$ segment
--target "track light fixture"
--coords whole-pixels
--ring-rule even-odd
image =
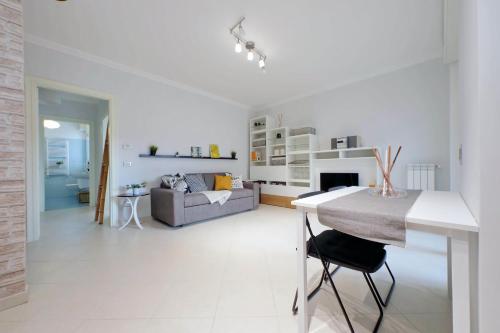
[[[243,37],[245,33],[242,26],[242,22],[245,20],[245,16],[239,19],[237,23],[230,28],[230,33],[236,40],[235,48],[234,49],[236,53],[242,53],[242,44],[244,44],[247,51],[247,61],[253,61],[256,55],[259,57],[258,66],[263,70],[261,71],[265,72],[266,64],[266,55],[260,50],[255,47],[255,43],[246,39]]]

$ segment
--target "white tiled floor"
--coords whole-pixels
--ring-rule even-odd
[[[292,333],[296,331],[296,323],[290,309],[295,287],[295,211],[263,205],[258,210],[174,229],[146,218],[143,232],[132,226],[120,231],[92,223],[92,212],[85,208],[47,212],[43,216],[41,240],[28,245],[28,276],[30,291],[30,303],[0,313],[0,332],[77,333],[102,332],[245,333]],[[444,238],[409,232],[409,243],[406,249],[388,247],[388,260],[397,279],[397,285],[380,332],[451,333],[450,307],[446,286],[446,243]],[[358,273],[343,269],[335,277],[357,332],[370,332],[378,311],[362,276]],[[328,284],[311,302],[311,332],[346,332],[346,325]],[[309,263],[311,286],[320,273],[318,263],[312,258]],[[375,275],[377,286],[388,287],[388,275],[382,270]]]

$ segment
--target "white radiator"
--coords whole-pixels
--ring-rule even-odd
[[[407,164],[407,189],[424,190],[435,190],[435,172],[437,165],[433,164]]]

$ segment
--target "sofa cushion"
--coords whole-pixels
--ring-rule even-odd
[[[249,197],[253,197],[254,193],[253,194],[253,190],[242,188],[244,189],[233,189],[230,197],[229,200],[231,200]]]
[[[209,205],[210,203],[208,199],[204,194],[200,193],[187,193],[184,198],[184,207],[190,207],[202,205]],[[233,189],[231,195],[228,200],[232,200],[250,197],[253,197],[253,190],[247,189]]]
[[[201,193],[189,193],[185,195],[184,200],[184,205],[185,207],[189,207],[201,205],[206,205],[210,204],[210,203],[207,197]]]

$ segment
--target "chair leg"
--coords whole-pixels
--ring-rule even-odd
[[[377,333],[383,318],[383,309],[375,292],[374,288],[376,288],[372,284],[371,279],[369,279],[369,274],[367,273],[363,273],[363,275],[367,283],[376,303],[379,310],[379,316],[373,331],[373,333]]]
[[[392,283],[389,291],[384,302],[375,284],[370,275],[371,274],[367,274],[368,277],[374,289],[378,299],[381,304],[386,308],[388,304],[392,295],[395,285],[395,279],[391,271],[386,261],[385,265],[390,275],[393,282]]]
[[[341,299],[337,289],[334,283],[333,284],[332,276],[331,274],[327,274],[327,277],[330,282],[331,286],[338,301],[344,316],[346,320],[349,327],[351,333],[355,333],[355,332],[352,325],[348,315]],[[336,268],[335,272],[339,269],[337,268]],[[325,264],[322,260],[323,264],[324,266]]]
[[[332,276],[336,274],[341,267],[342,266],[338,266],[329,274]],[[325,283],[326,282],[328,282],[328,278],[326,275],[324,278]]]
[[[308,301],[319,291],[325,278],[326,274],[325,270],[323,270],[321,279],[320,279],[319,283],[316,287],[308,296]],[[296,291],[293,304],[292,307],[292,311],[294,315],[296,315],[298,311],[297,303],[298,295],[298,290],[296,290]],[[329,263],[328,266],[329,268]]]

